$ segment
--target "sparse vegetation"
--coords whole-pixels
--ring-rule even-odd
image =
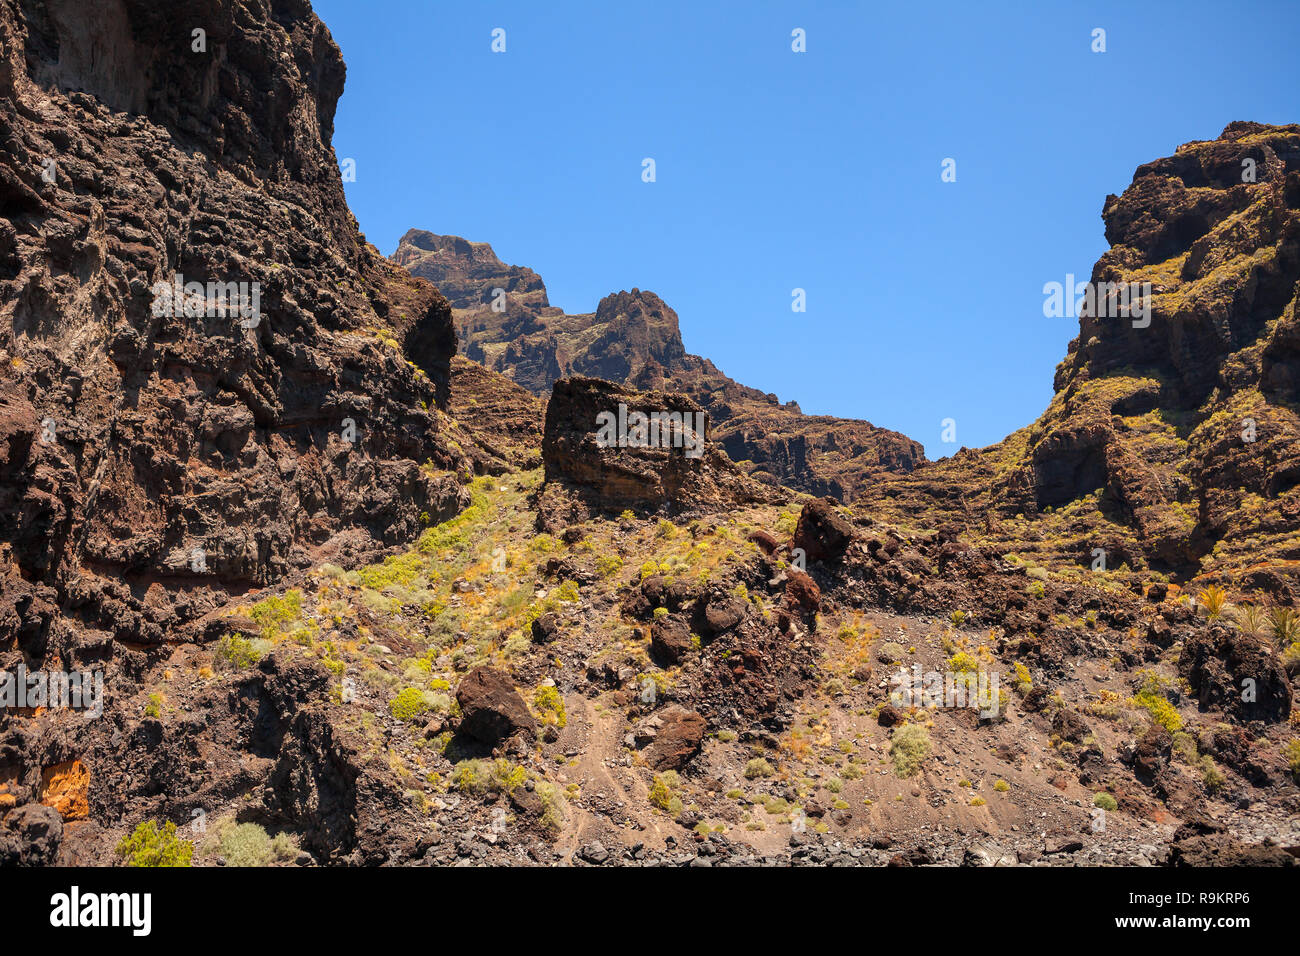
[[[215,836],[215,851],[229,866],[244,867],[261,867],[292,861],[298,854],[297,841],[287,833],[281,833],[272,838],[263,827],[255,823],[236,823],[232,818],[218,825]]]
[[[1197,596],[1198,601],[1206,610],[1208,617],[1212,620],[1219,618],[1223,613],[1227,603],[1227,595],[1224,589],[1216,585],[1210,585],[1200,591]]]
[[[166,822],[161,829],[151,820],[140,823],[129,836],[124,837],[116,846],[116,854],[129,867],[190,867],[194,849],[192,843],[177,836],[177,828],[174,822]]]
[[[901,662],[906,655],[906,651],[900,643],[889,641],[881,644],[877,650],[877,658],[882,662],[886,664],[895,664]]]
[[[901,777],[909,777],[915,775],[920,769],[924,760],[931,753],[932,743],[928,729],[918,724],[905,724],[894,731],[889,750],[896,773]]]

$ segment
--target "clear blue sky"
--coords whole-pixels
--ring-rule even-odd
[[[1106,194],[1123,192],[1136,168],[1190,140],[1215,138],[1229,121],[1300,122],[1300,86],[1295,73],[1300,4],[1292,2],[1006,3],[960,4],[658,0],[651,2],[448,2],[444,0],[316,0],[315,6],[343,50],[349,73],[334,136],[337,154],[358,161],[347,196],[365,234],[386,254],[411,226],[491,243],[505,262],[530,266],[544,276],[553,305],[588,312],[608,292],[635,287],[656,291],[679,313],[685,345],[743,383],[799,401],[804,411],[862,418],[916,437],[934,458],[994,442],[1035,418],[1050,400],[1053,371],[1078,327],[1075,319],[1044,319],[1042,286],[1071,272],[1084,277],[1105,247],[1100,211]],[[956,419],[958,445],[942,444],[940,422]],[[790,311],[794,287],[807,289],[807,313]],[[941,183],[941,161],[956,158],[957,182]],[[1107,53],[1091,53],[1091,31],[1106,29]],[[506,53],[491,53],[491,30],[506,29]],[[641,182],[642,158],[657,162],[657,183]],[[791,30],[806,30],[807,53],[791,52]]]

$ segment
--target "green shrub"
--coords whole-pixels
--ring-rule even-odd
[[[1183,722],[1181,717],[1165,695],[1164,690],[1172,683],[1149,669],[1139,672],[1142,681],[1134,698],[1134,703],[1148,712],[1153,720],[1172,734],[1182,729]]]
[[[673,793],[667,782],[660,775],[656,775],[649,790],[648,798],[651,805],[661,810],[668,811],[673,799]]]
[[[389,587],[411,588],[422,579],[425,566],[425,558],[417,550],[405,554],[387,557],[382,563],[357,570],[357,581],[361,586],[374,590],[383,590]]]
[[[559,788],[552,784],[542,781],[536,781],[534,791],[541,801],[542,811],[537,822],[547,834],[553,837],[558,835],[562,829],[565,817],[565,809],[566,802]]]
[[[1282,751],[1284,757],[1288,762],[1290,773],[1300,782],[1300,738],[1293,739],[1283,746]]]
[[[1153,721],[1172,733],[1181,729],[1183,725],[1181,716],[1173,705],[1163,696],[1156,696],[1144,694],[1140,694],[1133,699],[1137,704],[1149,713]]]
[[[977,672],[979,669],[979,662],[972,654],[963,651],[955,654],[948,660],[948,666],[951,671],[958,673]]]
[[[302,612],[302,592],[295,588],[288,591],[282,596],[270,596],[251,605],[248,610],[249,615],[262,630],[262,636],[267,639],[274,639],[281,631],[283,625],[299,619]]]
[[[1209,793],[1214,794],[1220,791],[1226,784],[1226,778],[1209,755],[1203,755],[1198,761],[1203,783]]]
[[[563,729],[567,723],[565,704],[563,698],[554,686],[544,685],[537,688],[534,694],[533,701],[534,709],[543,723],[549,723]]]
[[[282,833],[272,838],[262,826],[254,823],[237,824],[231,821],[219,828],[217,836],[219,853],[229,866],[246,867],[264,867],[276,862],[287,862],[295,858],[298,851],[297,843],[290,835]]]
[[[389,703],[389,711],[395,719],[408,722],[412,721],[429,711],[430,706],[421,690],[413,687],[407,687],[400,691]]]
[[[491,792],[499,792],[508,793],[523,785],[527,777],[527,770],[501,757],[494,760],[480,759],[465,760],[458,764],[452,776],[452,786],[459,790],[479,794]]]
[[[138,825],[132,833],[117,844],[115,853],[130,867],[190,867],[194,848],[192,843],[176,836],[176,825],[168,821],[160,830],[153,821],[145,821]]]
[[[240,636],[228,634],[219,641],[214,656],[217,661],[226,663],[237,669],[243,669],[256,665],[264,655],[256,642],[248,640]]]
[[[894,732],[890,746],[890,756],[893,761],[896,773],[901,777],[909,777],[919,772],[922,762],[930,754],[932,747],[930,735],[926,728],[917,724],[905,724]]]
[[[750,760],[746,765],[744,771],[744,775],[746,779],[754,779],[764,777],[770,777],[774,775],[775,770],[765,758],[756,758]]]
[[[1103,792],[1099,792],[1094,796],[1093,805],[1107,812],[1113,812],[1117,810],[1118,806],[1117,802],[1111,794]]]

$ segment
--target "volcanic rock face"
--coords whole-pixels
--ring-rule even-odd
[[[140,0],[87,4],[25,0],[0,7],[0,34],[7,57],[0,69],[0,486],[4,603],[21,609],[0,619],[0,645],[16,636],[30,655],[60,631],[60,613],[80,633],[149,643],[178,638],[185,622],[214,608],[227,594],[272,580],[315,557],[363,555],[414,536],[420,514],[451,516],[463,497],[455,479],[426,472],[466,467],[439,440],[435,406],[444,402],[455,341],[449,306],[433,288],[389,264],[364,242],[346,206],[329,136],[345,70],[338,50],[306,2],[277,2],[274,16],[261,0],[202,0],[166,5]],[[173,301],[176,284],[200,283]]]
[[[543,395],[563,376],[591,376],[644,389],[682,392],[709,411],[716,439],[734,461],[743,462],[756,479],[847,501],[875,472],[907,472],[925,460],[921,444],[863,421],[803,415],[796,404],[734,382],[708,360],[685,352],[677,314],[653,292],[634,289],[605,296],[594,313],[569,315],[549,304],[543,282],[531,269],[503,264],[489,245],[412,229],[404,236],[392,259],[415,275],[435,282],[451,303],[465,356]]]
[[[576,377],[556,382],[547,409],[542,455],[550,498],[544,501],[542,523],[549,525],[577,520],[582,513],[615,512],[625,509],[670,514],[715,511],[739,504],[780,500],[775,490],[744,476],[710,440],[707,413],[687,397],[664,392],[641,392],[598,379]]]
[[[1233,123],[1214,141],[1185,144],[1174,156],[1141,166],[1123,196],[1108,196],[1102,213],[1111,246],[1092,269],[1091,283],[1150,284],[1150,316],[1112,314],[1119,310],[1086,309],[1068,355],[1056,371],[1056,398],[1036,423],[988,449],[962,452],[903,479],[887,478],[867,496],[872,504],[932,527],[952,518],[1006,549],[1044,549],[1068,561],[1088,561],[1094,547],[1107,551],[1112,562],[1188,574],[1219,569],[1258,587],[1289,589],[1279,577],[1300,555],[1296,528],[1300,513],[1300,453],[1295,406],[1300,335],[1296,285],[1300,278],[1300,127]],[[1010,518],[1028,516],[1037,531],[1029,536]]]

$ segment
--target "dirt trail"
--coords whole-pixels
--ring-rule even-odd
[[[604,802],[614,804],[621,803],[628,819],[639,828],[641,835],[635,840],[657,848],[662,846],[665,834],[650,807],[647,789],[634,773],[612,771],[606,762],[614,762],[620,757],[622,748],[622,716],[617,712],[598,713],[590,699],[576,694],[565,700],[571,721],[576,714],[581,722],[583,734],[574,744],[582,749],[577,764],[566,769],[566,775],[581,786],[583,803],[599,792],[605,792]],[[598,838],[601,832],[619,827],[604,815],[571,802],[566,824],[555,847],[567,857],[585,843]]]

